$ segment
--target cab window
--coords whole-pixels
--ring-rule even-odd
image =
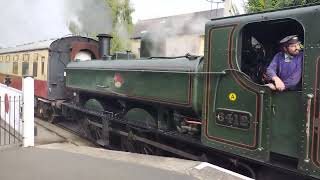
[[[245,26],[242,31],[241,40],[239,46],[241,49],[241,62],[238,63],[241,65],[241,70],[254,82],[261,85],[269,83],[267,80],[265,72],[267,68],[272,60],[275,54],[281,51],[279,41],[285,37],[291,35],[298,35],[301,42],[304,42],[304,31],[302,25],[298,22],[294,20],[290,19],[281,19],[283,20],[270,21],[266,21],[260,22],[250,23]]]

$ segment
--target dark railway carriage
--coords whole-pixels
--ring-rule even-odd
[[[35,96],[48,100],[66,99],[64,85],[65,87],[64,76],[64,69],[70,61],[95,59],[99,57],[98,52],[98,42],[89,38],[74,36],[59,39],[49,40],[32,43],[18,46],[11,48],[0,49],[0,56],[1,68],[0,81],[3,82],[6,75],[13,79],[11,86],[17,89],[21,89],[22,85],[22,77],[26,75],[34,76],[35,80]]]
[[[48,85],[48,90],[47,88],[48,94],[47,99],[55,100],[60,99],[67,99],[65,89],[65,84],[64,69],[69,62],[76,61],[85,61],[93,59],[99,58],[98,49],[98,42],[90,38],[80,37],[66,37],[68,38],[63,38],[53,42],[48,49],[49,51],[48,72],[48,77],[47,81]]]
[[[70,63],[66,69],[66,86],[74,92],[74,102],[64,106],[84,113],[83,123],[96,140],[112,141],[112,135],[120,135],[121,145],[129,150],[147,153],[157,153],[152,149],[155,147],[184,157],[198,160],[205,157],[214,161],[218,159],[231,159],[232,164],[240,165],[258,179],[277,179],[281,178],[300,179],[313,177],[320,178],[319,107],[319,71],[320,43],[319,5],[269,12],[217,19],[206,24],[205,47],[205,57],[191,57],[171,59],[155,58],[132,61],[109,61],[97,60],[88,62]],[[298,35],[304,46],[304,59],[301,91],[274,92],[264,85],[265,81],[263,73],[275,54],[280,50],[278,43],[282,38],[294,34]]]
[[[12,78],[10,86],[17,89],[22,89],[22,77],[26,75],[34,76],[35,82],[35,94],[37,101],[39,113],[51,114],[51,108],[49,105],[57,100],[61,100],[68,99],[68,95],[65,88],[64,69],[69,62],[79,60],[79,61],[88,60],[99,58],[98,49],[98,41],[89,38],[77,36],[71,36],[58,39],[37,42],[18,46],[11,48],[0,49],[0,82],[4,82],[6,77]],[[44,113],[45,110],[48,113]]]

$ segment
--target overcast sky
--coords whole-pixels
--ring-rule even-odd
[[[45,0],[0,0],[0,7],[5,7],[0,12],[0,22],[5,25],[0,28],[0,46],[8,46],[52,38],[60,37],[70,33],[68,27],[69,23],[73,23],[79,25],[80,29],[89,28],[87,32],[99,32],[110,31],[110,24],[108,20],[110,17],[98,2],[103,2],[99,0]],[[210,10],[211,6],[210,0],[130,0],[135,10],[133,14],[134,23],[139,19],[147,19],[182,14],[206,10]],[[84,24],[79,23],[79,19],[80,15],[87,16],[82,12],[96,12],[86,18],[90,23]],[[247,0],[233,0],[233,2],[238,2],[241,9],[242,2]],[[96,25],[100,25],[102,20],[106,26],[96,27]],[[213,4],[213,8],[216,8],[216,4]],[[222,2],[219,8],[223,7]],[[21,14],[15,12],[17,12],[24,12]],[[24,10],[28,8],[28,12]],[[97,21],[92,21],[93,18]],[[91,5],[87,3],[93,3]]]
[[[154,18],[174,15],[200,11],[209,10],[211,9],[211,3],[206,0],[131,0],[131,2],[135,10],[133,14],[133,21],[135,22],[140,19],[140,20]],[[235,2],[239,8],[240,11],[243,11],[243,2],[247,1],[245,0],[233,0],[234,4]],[[222,2],[219,6],[220,8],[224,6],[223,5]],[[217,4],[213,4],[213,8],[216,8]],[[217,1],[219,0],[215,0],[213,1]]]

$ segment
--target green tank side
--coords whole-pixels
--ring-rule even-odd
[[[129,61],[125,60],[109,61],[103,61],[99,60],[88,62],[75,62],[68,65],[66,69],[66,85],[67,87],[84,91],[103,94],[135,99],[169,104],[174,105],[191,107],[196,105],[199,110],[200,103],[197,98],[194,97],[194,92],[199,93],[198,87],[196,83],[202,83],[195,79],[194,72],[197,70],[200,60],[190,60],[186,58],[180,58],[178,59],[169,59],[135,60]]]

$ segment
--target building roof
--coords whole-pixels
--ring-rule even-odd
[[[203,11],[186,14],[158,18],[145,20],[139,20],[135,25],[134,32],[132,38],[135,39],[139,39],[145,34],[149,32],[154,33],[162,33],[178,35],[184,34],[184,35],[188,34],[192,34],[203,35],[205,30],[205,24],[212,19],[223,17],[224,9],[220,8],[221,9],[216,9],[207,11]]]

